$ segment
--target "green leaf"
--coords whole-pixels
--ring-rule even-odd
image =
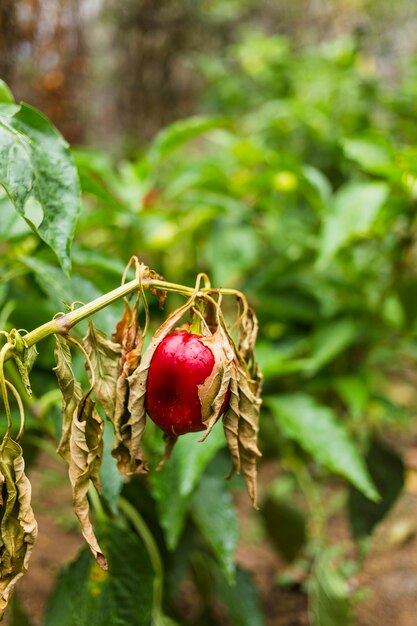
[[[166,542],[169,550],[174,550],[177,545],[185,524],[186,517],[188,512],[188,498],[182,497],[179,493],[178,486],[179,482],[178,475],[178,461],[174,455],[175,447],[174,452],[169,462],[165,464],[161,471],[155,471],[150,473],[149,478],[153,496],[156,501],[156,505],[159,521],[163,529]]]
[[[315,331],[312,337],[312,345],[313,349],[310,357],[307,361],[307,365],[306,369],[311,373],[315,373],[325,365],[330,362],[350,345],[355,340],[358,331],[357,326],[353,320],[348,318],[344,318],[336,321],[329,322]]]
[[[235,570],[234,555],[236,550],[239,532],[238,522],[231,495],[224,481],[221,477],[205,475],[201,480],[198,488],[191,498],[191,514],[195,523],[218,559],[229,583],[233,583],[235,576]]]
[[[348,508],[350,521],[354,536],[360,538],[370,534],[377,523],[382,520],[391,508],[402,491],[404,484],[404,477],[405,469],[401,458],[391,450],[377,441],[373,441],[367,454],[366,461],[372,478],[381,496],[381,501],[377,503],[367,500],[362,494],[352,487],[349,494]]]
[[[0,79],[0,101],[1,103],[5,103],[14,104],[15,102],[12,92],[4,80]]]
[[[346,376],[336,379],[333,386],[340,396],[342,400],[346,405],[351,416],[355,418],[360,418],[363,414],[370,395],[370,386],[365,378],[359,372],[359,375]]]
[[[179,438],[174,449],[173,454],[177,461],[178,471],[178,492],[181,497],[186,497],[194,491],[205,468],[218,451],[220,449],[226,445],[224,434],[219,422],[212,430],[210,434],[204,442],[199,442],[203,433],[190,433]]]
[[[366,171],[376,174],[384,174],[395,170],[393,148],[385,137],[377,135],[363,136],[365,137],[355,137],[344,139],[342,142],[343,149],[346,156],[360,165]]]
[[[156,500],[157,510],[160,523],[163,529],[168,548],[171,550],[175,549],[183,530],[190,506],[190,496],[196,488],[204,470],[220,448],[225,447],[225,438],[220,424],[217,424],[204,442],[198,442],[203,433],[190,433],[179,437],[169,460],[160,471],[150,473],[149,478],[153,495]]]
[[[188,141],[201,135],[211,130],[223,127],[227,124],[225,118],[217,117],[194,116],[186,119],[175,122],[158,133],[155,138],[148,153],[148,159],[153,166],[157,165],[159,161],[165,158]]]
[[[258,593],[256,588],[249,573],[238,567],[236,571],[236,579],[235,584],[231,585],[226,582],[220,574],[215,575],[215,592],[214,597],[220,600],[232,620],[234,626],[264,626],[265,622]]]
[[[309,596],[310,612],[312,620],[312,626],[352,626],[352,612],[349,597],[349,592],[348,583],[336,569],[329,558],[325,555],[319,560],[315,566],[309,589]]]
[[[357,237],[368,237],[373,224],[389,192],[388,184],[373,182],[352,182],[345,185],[334,195],[330,210],[324,221],[321,234],[319,264],[323,265],[332,259],[339,249]]]
[[[328,407],[321,405],[313,398],[306,394],[292,394],[294,395],[273,396],[268,398],[266,402],[271,408],[278,425],[286,437],[295,441],[318,462],[331,471],[342,476],[353,484],[367,497],[372,500],[377,501],[379,496],[370,477],[365,464],[359,451],[342,424],[338,422],[336,414]]]
[[[65,568],[61,574],[47,610],[44,626],[103,626],[152,626],[153,588],[154,577],[148,554],[141,539],[127,528],[113,522],[107,522],[99,533],[100,542],[104,547],[109,563],[109,569],[106,573],[98,568],[88,550],[83,550],[75,561]]]
[[[66,142],[58,132],[43,115],[28,105],[22,104],[19,108],[0,109],[0,181],[17,210],[25,219],[34,231],[53,249],[66,273],[70,270],[70,249],[80,208],[80,189],[77,172],[73,162]]]

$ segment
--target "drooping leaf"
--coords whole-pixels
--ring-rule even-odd
[[[256,377],[252,379],[246,363],[240,359],[240,365],[234,364],[230,385],[230,400],[223,421],[225,436],[232,458],[233,467],[229,477],[234,473],[238,474],[243,470],[248,492],[254,507],[257,508],[257,460],[261,455],[257,445],[259,426],[259,415],[261,402],[260,397],[260,388],[261,378]]]
[[[107,566],[106,560],[97,542],[89,516],[89,505],[87,495],[91,480],[96,489],[100,494],[100,468],[103,451],[103,422],[95,408],[95,404],[91,397],[91,388],[84,396],[80,383],[75,379],[72,367],[71,353],[64,337],[55,334],[56,343],[55,354],[57,365],[54,369],[63,398],[63,423],[61,439],[57,450],[68,464],[70,481],[72,486],[74,511],[79,519],[83,535],[87,542],[98,563],[104,570]]]
[[[92,319],[90,319],[87,334],[83,340],[83,344],[91,363],[94,374],[94,378],[95,382],[94,389],[95,396],[102,407],[107,418],[112,421],[114,413],[116,398],[116,386],[121,348],[120,344],[110,341],[103,332],[96,328]],[[90,381],[92,384],[92,373],[90,369],[88,361],[86,361],[86,366]]]
[[[233,582],[235,574],[234,554],[236,550],[239,533],[239,528],[236,514],[231,495],[224,480],[217,476],[202,475],[199,486],[192,496],[190,512],[195,523],[218,559],[229,583]]]
[[[222,326],[219,324],[214,334],[201,338],[201,343],[208,347],[213,355],[215,363],[211,373],[204,382],[203,384],[199,385],[198,394],[201,406],[202,421],[205,425],[206,429],[203,439],[207,438],[219,417],[227,398],[233,373],[233,364],[234,354],[232,350],[227,336]]]
[[[248,363],[254,358],[254,351],[259,328],[258,321],[254,311],[249,306],[246,312],[241,315],[238,331],[239,333],[237,345],[237,349],[239,354],[244,361]]]
[[[19,444],[6,436],[3,440],[0,450],[0,484],[2,496],[0,500],[0,620],[1,620],[16,582],[27,570],[33,546],[37,536],[37,525],[31,505],[31,485],[24,472],[25,467],[21,448]]]
[[[348,507],[350,522],[354,536],[360,538],[369,535],[377,523],[382,520],[403,490],[405,469],[401,458],[392,450],[375,440],[371,444],[366,459],[367,464],[371,476],[381,496],[380,502],[375,503],[367,499],[355,488],[351,487],[349,494]]]
[[[368,472],[361,455],[345,428],[339,423],[335,414],[330,408],[319,404],[310,396],[306,394],[291,394],[293,395],[272,396],[267,399],[279,427],[287,438],[294,440],[319,463],[331,471],[342,476],[352,483],[365,495],[372,500],[378,500],[378,494]]]
[[[77,172],[65,140],[43,115],[26,104],[6,110],[4,106],[0,112],[0,183],[6,190],[16,209],[45,242],[50,246],[57,256],[64,271],[68,273],[70,266],[70,249],[80,208],[80,189]]]
[[[141,431],[139,435],[139,444],[133,456],[131,451],[132,439],[132,425],[134,421],[129,408],[129,389],[128,378],[136,368],[140,360],[144,336],[138,322],[138,316],[139,294],[133,308],[126,300],[124,314],[117,324],[113,337],[116,342],[121,345],[121,356],[119,362],[114,411],[112,418],[115,432],[115,439],[112,454],[116,458],[119,471],[127,475],[134,473],[147,472],[147,465],[142,453],[140,443]]]
[[[141,539],[128,528],[117,523],[109,521],[98,528],[100,543],[104,546],[109,562],[109,571],[104,571],[99,569],[88,550],[83,550],[77,558],[62,571],[48,607],[44,626],[98,626],[104,624],[108,626],[152,626],[152,620],[154,575],[149,557]]]
[[[31,371],[38,354],[36,345],[29,347],[26,346],[24,341],[20,334],[14,328],[9,335],[9,341],[12,346],[12,352],[13,358],[16,364],[24,386],[29,397],[32,397],[32,392],[29,377]]]
[[[100,494],[100,478],[99,473],[103,450],[103,421],[98,414],[95,408],[95,404],[88,392],[79,403],[71,424],[69,470],[69,476],[73,493],[73,508],[80,522],[82,532],[97,562],[102,569],[107,569],[107,561],[97,541],[89,516],[89,505],[87,495],[91,480],[96,489]]]
[[[223,421],[225,436],[232,458],[232,470],[229,476],[242,470],[253,506],[257,509],[257,460],[261,455],[257,444],[259,428],[259,420],[261,401],[260,397],[262,381],[262,375],[254,357],[253,351],[258,327],[256,318],[252,310],[248,309],[246,313],[241,317],[240,322],[238,347],[235,347],[223,319],[221,324],[226,338],[224,346],[228,361],[232,364],[232,369],[230,381],[230,399]]]
[[[61,436],[57,451],[69,465],[70,460],[70,441],[72,422],[82,396],[82,389],[80,384],[75,378],[72,367],[72,360],[71,353],[65,338],[55,333],[55,348],[54,352],[55,360],[57,364],[54,370],[57,377],[63,400],[62,407],[63,420]]]

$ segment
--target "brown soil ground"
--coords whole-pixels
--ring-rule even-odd
[[[417,622],[417,448],[408,450],[407,456],[409,468],[406,489],[388,516],[376,531],[371,549],[359,577],[352,581],[352,587],[367,590],[366,600],[357,607],[355,626],[416,626]],[[31,471],[34,505],[39,525],[39,536],[31,561],[29,571],[17,584],[17,593],[20,601],[36,626],[40,625],[59,568],[74,557],[83,543],[71,507],[71,496],[64,464],[42,453],[36,466]],[[265,611],[267,626],[305,626],[309,624],[306,596],[299,585],[289,588],[281,588],[276,583],[277,574],[284,572],[285,565],[266,541],[252,538],[253,514],[239,496],[237,503],[242,515],[242,539],[237,555],[238,563],[252,572],[260,591]],[[344,518],[334,519],[331,529],[335,542],[348,539],[348,530]],[[218,626],[224,625],[220,610]],[[4,624],[8,625],[7,615]]]

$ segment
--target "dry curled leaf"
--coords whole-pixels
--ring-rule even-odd
[[[116,386],[118,374],[119,361],[121,356],[122,346],[118,343],[110,341],[103,332],[96,327],[92,319],[90,319],[87,334],[83,340],[84,347],[89,358],[86,362],[86,368],[89,376],[90,384],[94,383],[94,391],[96,398],[102,407],[107,418],[112,421],[114,416],[116,397]],[[92,367],[93,373],[90,369],[90,362]]]
[[[253,359],[255,346],[258,330],[258,321],[254,312],[251,308],[248,307],[240,319],[240,324],[238,330],[238,334],[237,349],[239,354],[244,361],[248,362]]]
[[[37,525],[31,505],[31,485],[24,472],[24,463],[21,446],[6,435],[0,449],[0,482],[2,498],[0,504],[0,620],[2,619],[13,589],[17,581],[27,570],[34,543],[37,536]]]
[[[167,296],[167,291],[156,287],[152,285],[149,289],[150,293],[157,298],[160,308],[163,309],[164,307]],[[148,277],[154,280],[159,280],[163,281],[164,277],[158,274],[153,270],[149,270]]]
[[[261,454],[257,446],[257,442],[259,427],[259,414],[261,401],[258,395],[254,393],[248,380],[247,373],[240,367],[236,367],[231,382],[231,392],[229,406],[225,414],[223,423],[226,439],[232,458],[233,466],[231,474],[243,472],[247,486],[249,495],[255,508],[257,507],[256,481],[257,477],[257,459]]]
[[[81,384],[75,379],[72,367],[72,359],[70,350],[64,337],[56,335],[55,358],[58,365],[54,368],[63,399],[63,428],[58,450],[60,454],[69,465],[69,475],[73,493],[73,503],[74,511],[79,519],[83,534],[98,563],[103,569],[107,568],[106,560],[97,542],[89,517],[89,507],[87,495],[91,479],[98,492],[100,491],[99,474],[103,448],[102,438],[103,430],[103,422],[95,409],[95,404],[90,396],[91,390],[83,396]]]
[[[258,326],[256,317],[253,311],[247,308],[240,321],[238,346],[235,347],[222,317],[221,322],[225,335],[229,338],[229,345],[234,349],[234,356],[230,386],[230,396],[229,405],[223,420],[224,430],[233,465],[231,474],[243,471],[249,495],[255,508],[257,508],[257,458],[261,456],[257,443],[259,428],[259,418],[261,402],[260,395],[261,390],[262,376],[254,357],[254,348]]]
[[[134,423],[128,406],[129,396],[129,388],[127,380],[129,376],[135,369],[139,363],[143,342],[142,332],[138,323],[138,311],[139,297],[137,297],[134,308],[126,300],[124,313],[116,328],[113,338],[122,346],[116,385],[116,392],[114,412],[112,418],[115,431],[115,439],[112,454],[117,460],[117,465],[120,472],[126,475],[134,473],[146,473],[147,467],[140,446],[136,451],[134,460],[131,453],[132,425]]]
[[[89,516],[89,505],[87,495],[91,480],[96,489],[100,494],[100,486],[99,473],[103,451],[103,421],[95,409],[95,404],[88,392],[81,400],[72,420],[70,442],[69,476],[73,492],[73,508],[80,522],[82,532],[97,562],[102,569],[107,569],[107,561],[98,544]]]
[[[29,397],[32,397],[32,392],[29,377],[31,370],[38,355],[38,352],[35,345],[30,347],[27,347],[23,339],[17,330],[13,329],[10,333],[9,340],[12,346],[12,355],[17,367],[26,391]]]
[[[74,415],[82,398],[82,389],[80,384],[75,378],[72,367],[72,359],[70,350],[65,338],[60,335],[55,335],[55,348],[54,352],[55,360],[57,365],[53,370],[57,377],[63,400],[62,405],[63,421],[61,438],[57,450],[67,463],[69,463],[70,451],[70,443],[71,427]]]
[[[211,373],[202,385],[199,385],[198,393],[201,405],[202,417],[202,421],[206,427],[206,432],[200,441],[203,441],[208,435],[219,417],[220,413],[230,387],[233,370],[233,364],[234,354],[222,326],[219,324],[213,335],[202,337],[201,342],[209,348],[214,356],[215,364]]]

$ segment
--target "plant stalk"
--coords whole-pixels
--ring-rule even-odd
[[[189,296],[194,293],[194,289],[186,286],[146,277],[139,277],[127,283],[74,310],[57,317],[27,333],[22,337],[27,347],[30,347],[42,340],[54,334],[68,334],[69,330],[77,324],[95,313],[116,301],[140,289],[141,285],[145,289],[155,288],[174,293],[178,293],[185,296]],[[213,289],[209,287],[204,287],[199,290],[198,294],[220,293],[226,295],[244,296],[239,291],[232,289]],[[13,356],[9,350],[5,355],[4,360],[8,360]]]

